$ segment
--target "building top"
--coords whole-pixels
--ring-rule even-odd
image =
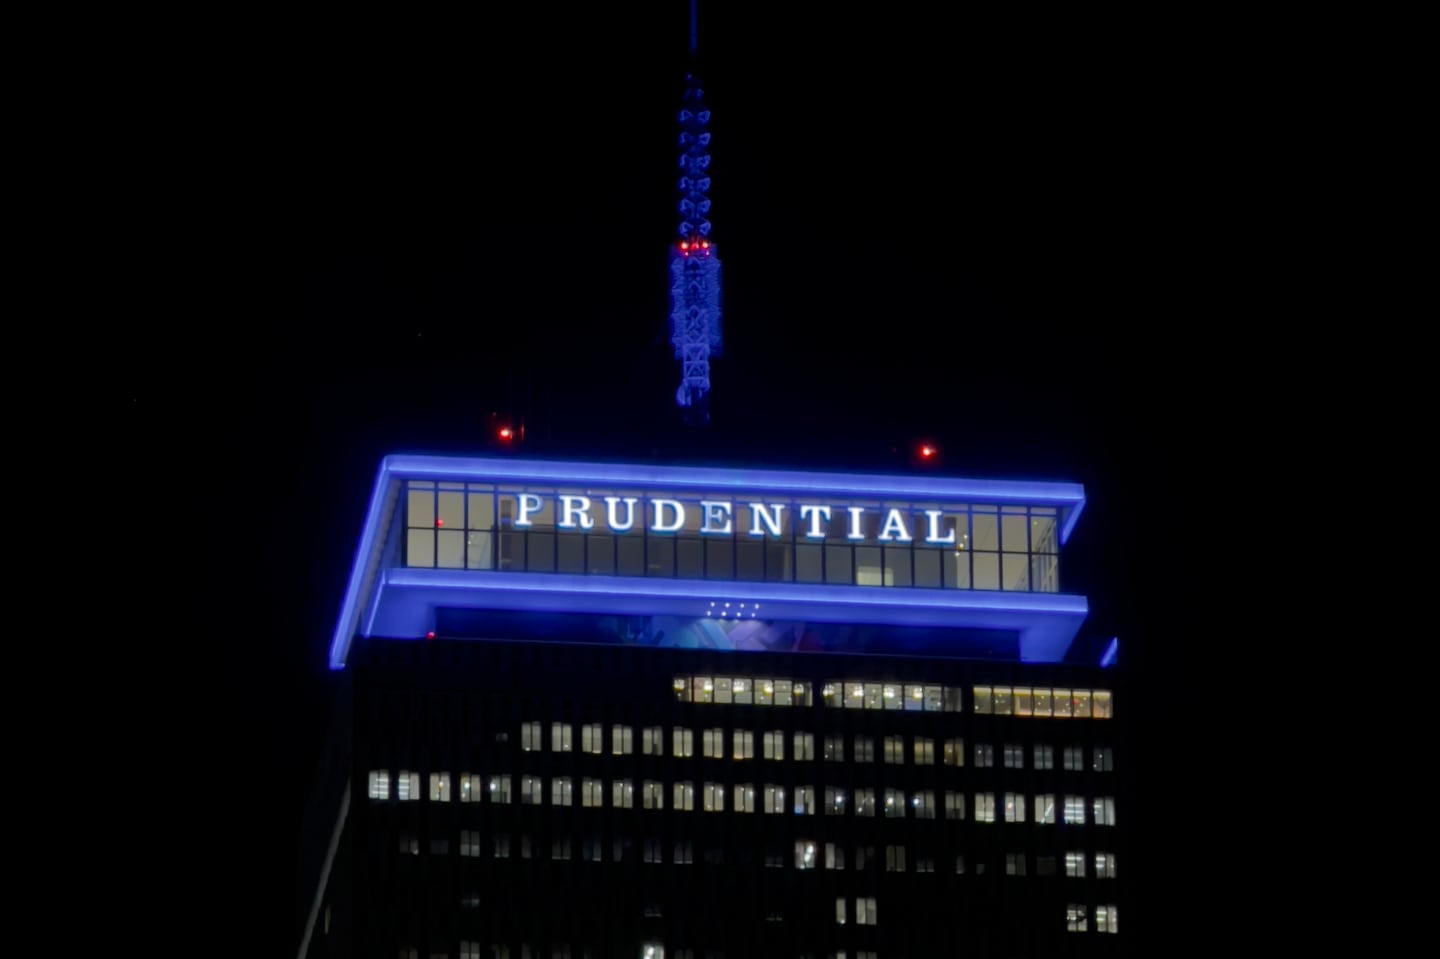
[[[999,647],[1025,661],[1060,661],[1087,613],[1085,598],[1061,593],[1059,554],[1085,505],[1079,484],[961,479],[926,475],[889,475],[397,455],[381,462],[330,651],[331,668],[342,668],[355,636],[422,637],[463,610],[665,619],[668,630],[640,628],[640,642],[732,648],[777,648],[767,642],[746,645],[753,632],[833,633],[843,624],[923,632],[942,653],[965,654],[963,635],[1014,638]]]

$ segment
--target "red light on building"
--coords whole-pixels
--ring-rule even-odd
[[[426,640],[433,640],[435,637],[435,631],[428,631],[425,636]]]
[[[508,441],[513,438],[513,431],[509,426],[499,428],[498,435],[501,440]]]
[[[920,454],[923,459],[931,459],[936,455],[937,451],[935,447],[929,444],[925,444],[920,447]]]

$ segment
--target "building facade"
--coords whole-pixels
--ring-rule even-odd
[[[1062,549],[1084,507],[1083,489],[1070,484],[430,457],[391,457],[381,466],[332,645],[331,666],[344,672],[334,773],[307,832],[300,955],[474,958],[925,957],[969,953],[1000,956],[1117,955],[1123,883],[1116,729],[1124,704],[1115,669],[1072,660],[1088,605],[1063,589]]]

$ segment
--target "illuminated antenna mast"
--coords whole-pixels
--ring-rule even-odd
[[[710,164],[708,123],[710,116],[699,79],[694,72],[696,48],[696,0],[691,0],[690,47],[692,69],[688,77],[680,114],[680,211],[679,236],[671,250],[671,332],[676,356],[681,362],[681,382],[675,395],[678,406],[687,411],[692,422],[709,422],[710,356],[719,354],[721,345],[720,310],[720,259],[710,238],[711,224],[707,217],[711,205],[707,194],[711,181],[706,172]]]

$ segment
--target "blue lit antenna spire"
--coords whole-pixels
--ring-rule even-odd
[[[719,354],[721,345],[720,308],[720,259],[710,238],[709,201],[709,110],[705,105],[703,88],[693,69],[696,52],[696,0],[691,0],[690,36],[691,72],[687,77],[683,103],[680,112],[680,190],[678,238],[671,250],[671,332],[676,356],[681,362],[682,377],[675,399],[693,422],[707,423],[710,385],[710,356]]]

